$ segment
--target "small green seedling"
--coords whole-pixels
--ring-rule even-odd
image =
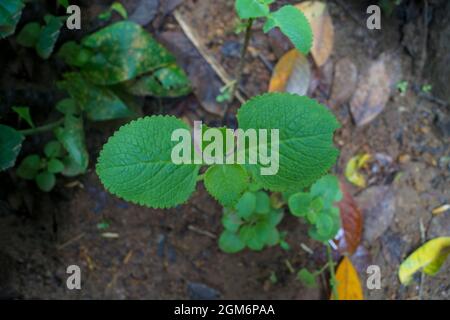
[[[426,84],[422,86],[421,91],[425,93],[430,93],[432,89],[432,85],[428,84]]]
[[[29,155],[23,159],[17,170],[17,175],[22,178],[28,180],[34,180],[41,191],[48,192],[52,190],[56,182],[55,174],[62,173],[65,167],[62,159],[64,154],[62,146],[58,141],[51,141],[45,145],[44,152],[45,156],[41,157],[36,154]]]
[[[299,51],[306,55],[311,49],[313,38],[311,27],[307,19],[301,10],[291,5],[287,5],[283,6],[276,11],[271,11],[270,6],[276,0],[235,0],[235,7],[239,20],[234,28],[237,35],[245,30],[245,34],[244,43],[241,50],[240,61],[236,70],[235,79],[232,83],[226,84],[221,90],[221,94],[215,99],[219,102],[231,102],[239,85],[241,80],[246,53],[249,45],[254,19],[263,19],[265,22],[263,26],[263,31],[267,33],[274,28],[278,27],[283,34],[288,38]]]
[[[408,81],[402,81],[398,82],[396,86],[402,97],[407,92],[409,84]]]
[[[281,209],[276,209],[272,207],[268,194],[256,187],[255,191],[246,191],[238,201],[232,210],[225,207],[222,222],[224,230],[219,239],[219,246],[224,252],[231,253],[239,252],[246,247],[252,250],[258,251],[262,250],[265,246],[273,246],[280,243],[281,238],[277,226],[281,221],[283,217],[283,213]]]
[[[342,199],[342,192],[340,191],[338,179],[334,176],[330,175],[326,175],[312,185],[309,192],[298,192],[289,196],[288,201],[288,205],[291,213],[295,216],[303,218],[310,225],[309,234],[311,238],[322,242],[326,242],[334,238],[340,227],[340,219],[339,208],[334,205]]]

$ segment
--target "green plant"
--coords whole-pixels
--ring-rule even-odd
[[[235,0],[235,8],[240,20],[237,24],[235,32],[240,33],[245,30],[244,43],[241,50],[240,60],[237,67],[234,80],[223,87],[220,94],[217,98],[217,102],[226,102],[230,103],[234,98],[236,91],[240,84],[246,55],[251,37],[253,23],[255,19],[266,19],[262,30],[266,33],[277,27],[286,35],[298,50],[306,55],[311,49],[313,38],[312,31],[309,22],[301,11],[297,8],[291,5],[286,5],[274,12],[270,10],[270,5],[276,0]],[[226,103],[224,120],[226,118],[229,106]]]
[[[334,272],[334,263],[331,256],[331,250],[329,242],[334,238],[341,226],[340,215],[339,209],[336,205],[342,198],[342,192],[341,192],[338,179],[334,176],[330,175],[326,175],[321,178],[312,185],[307,192],[303,191],[287,194],[285,194],[290,212],[295,216],[301,218],[310,225],[308,232],[310,237],[325,244],[327,251],[329,260],[327,265],[329,268],[331,278],[330,282],[334,292],[334,296],[337,297],[335,288],[336,282]],[[320,272],[311,273],[305,269],[299,271],[298,278],[308,286],[314,283],[312,279],[323,271],[323,268]]]
[[[61,173],[67,176],[72,176],[84,173],[88,167],[89,157],[85,143],[84,128],[84,120],[101,121],[135,116],[139,111],[134,101],[136,96],[176,97],[189,93],[191,89],[186,74],[176,65],[175,58],[138,25],[129,21],[120,21],[83,38],[80,43],[70,41],[63,44],[55,57],[64,61],[72,71],[63,74],[63,80],[57,83],[58,87],[70,96],[58,102],[55,107],[63,115],[59,120],[36,127],[31,118],[31,111],[26,107],[13,107],[14,111],[32,127],[30,129],[20,130],[0,124],[0,140],[2,147],[0,154],[0,169],[5,170],[13,166],[26,136],[52,131],[64,150],[64,158],[57,159],[35,156],[25,158],[18,170],[18,175],[26,179],[34,179],[42,190],[49,191],[54,184],[54,173]],[[35,48],[38,54],[45,59],[49,58],[56,44],[62,23],[61,17],[46,15],[44,19],[46,24],[42,26],[36,22],[27,23],[16,38],[16,42],[26,47]],[[2,26],[20,13],[23,6],[16,5],[19,1],[8,1],[0,3],[0,31],[5,30]],[[57,170],[52,166],[59,160],[64,166],[64,170]],[[60,5],[66,6],[68,1],[59,1]],[[31,167],[31,171],[26,172],[26,167]]]

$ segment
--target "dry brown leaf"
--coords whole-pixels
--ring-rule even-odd
[[[358,73],[356,65],[348,58],[344,58],[335,63],[335,67],[332,87],[329,105],[335,108],[339,107],[343,104],[347,103],[355,91],[356,89],[358,77]]]
[[[344,253],[353,254],[356,250],[361,240],[362,234],[363,222],[363,218],[360,210],[356,202],[353,197],[348,190],[346,184],[341,181],[340,186],[343,196],[342,200],[337,204],[340,210],[340,214],[342,225],[343,232],[336,238],[337,244],[340,252]]]
[[[389,54],[383,53],[379,59],[371,63],[368,69],[362,78],[360,78],[357,89],[350,102],[350,108],[354,121],[359,127],[370,122],[383,111],[384,108],[389,99],[391,91],[391,87],[394,80],[400,73],[397,69],[396,60],[394,56]]]
[[[295,93],[301,95],[305,95],[309,86],[311,74],[309,63],[305,56],[300,53],[297,49],[292,49],[285,54],[278,62],[274,69],[270,82],[268,92],[286,92]]]
[[[351,261],[348,257],[344,256],[336,271],[337,288],[338,300],[363,300],[363,293],[360,280],[358,274]]]
[[[306,1],[296,5],[304,14],[308,20],[310,22],[314,38],[311,50],[311,54],[317,66],[322,66],[330,56],[333,49],[334,39],[334,29],[331,17],[329,14],[326,4],[320,1]]]

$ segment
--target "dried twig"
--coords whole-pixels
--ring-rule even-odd
[[[178,9],[173,12],[173,16],[180,26],[183,31],[192,43],[197,49],[201,55],[208,63],[216,73],[225,85],[233,80],[228,74],[222,66],[218,63],[214,57],[209,54],[207,50],[201,42],[200,37],[189,25],[184,18]],[[235,96],[242,103],[246,102],[241,93],[242,89],[239,88],[240,91],[236,91]]]
[[[204,230],[201,229],[192,225],[189,225],[188,228],[189,230],[202,235],[209,237],[213,239],[216,239],[217,237],[216,235],[208,231]]]

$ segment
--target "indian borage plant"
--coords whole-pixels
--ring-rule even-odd
[[[254,250],[277,244],[288,247],[277,227],[283,216],[282,210],[269,197],[266,191],[281,192],[294,215],[305,218],[311,225],[310,236],[325,243],[333,238],[340,226],[339,211],[333,205],[340,197],[336,178],[331,176],[322,177],[335,162],[338,153],[332,142],[334,132],[340,125],[327,108],[307,97],[284,93],[272,93],[252,98],[239,109],[237,118],[240,129],[279,130],[279,169],[276,175],[262,175],[260,169],[265,166],[261,162],[254,164],[222,164],[191,163],[174,164],[171,155],[178,142],[172,139],[172,133],[180,128],[189,129],[184,122],[174,117],[155,116],[138,119],[122,127],[108,140],[100,154],[97,165],[97,172],[104,186],[112,193],[128,201],[154,208],[170,208],[186,202],[195,190],[198,182],[203,180],[206,189],[224,208],[222,223],[225,229],[219,240],[219,247],[226,252],[237,252],[247,247]],[[306,54],[311,49],[312,33],[308,22],[300,10],[292,6],[285,6],[275,12],[270,12],[269,4],[274,1],[255,0],[251,1],[236,0],[236,9],[241,19],[245,19],[247,27],[239,71],[242,65],[249,39],[253,20],[257,18],[265,18],[264,32],[277,27],[290,38],[298,50]],[[240,70],[235,81],[229,86],[232,98],[240,79]],[[198,174],[202,166],[207,167],[205,174]],[[210,145],[223,136],[209,139]],[[306,270],[299,272],[300,278],[304,278]],[[201,143],[203,152],[207,145]]]
[[[0,141],[2,148],[0,155],[0,171],[13,166],[26,136],[53,130],[56,140],[48,143],[44,149],[44,155],[33,154],[24,158],[17,170],[18,176],[28,180],[35,180],[39,188],[44,191],[50,191],[55,183],[55,175],[60,173],[67,176],[72,176],[84,173],[87,168],[89,158],[86,147],[83,127],[84,119],[99,121],[130,117],[136,114],[136,108],[132,108],[135,96],[178,97],[190,92],[189,82],[184,72],[176,65],[174,57],[137,24],[129,21],[120,21],[83,38],[79,44],[73,41],[65,42],[56,56],[63,60],[71,70],[63,75],[64,79],[57,85],[71,96],[57,103],[56,108],[63,116],[60,120],[37,127],[32,122],[29,108],[23,107],[13,108],[32,128],[19,131],[9,126],[0,125]],[[48,59],[53,51],[58,38],[64,17],[45,16],[46,25],[41,25],[37,22],[31,22],[25,25],[14,40],[23,47],[34,48],[42,59]],[[22,1],[16,0],[9,0],[0,4],[0,37],[6,37],[13,33],[23,8]]]

